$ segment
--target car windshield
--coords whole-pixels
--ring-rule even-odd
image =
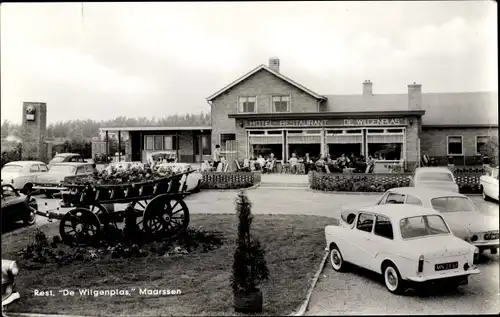
[[[475,207],[469,199],[465,197],[441,197],[437,198],[431,199],[431,203],[432,207],[440,212],[461,212],[476,211]]]
[[[50,168],[49,173],[61,173],[74,174],[76,169],[76,167],[75,166],[65,165],[55,165]]]
[[[17,172],[22,170],[22,166],[20,165],[7,165],[3,167],[1,171],[4,172]]]
[[[51,163],[63,162],[66,157],[64,156],[56,156],[52,159]]]
[[[428,237],[430,236],[446,234],[446,235],[451,234],[445,222],[440,215],[428,215],[426,216],[421,216],[411,217],[405,218],[400,221],[400,226],[401,236],[403,239],[418,238]]]
[[[436,181],[449,182],[453,182],[453,178],[451,173],[444,173],[446,172],[440,173],[435,172],[432,172],[428,173],[423,173],[419,174],[418,179],[421,181]]]

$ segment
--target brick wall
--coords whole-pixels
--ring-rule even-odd
[[[463,150],[466,162],[472,162],[476,152],[476,136],[493,136],[498,139],[498,129],[494,128],[490,129],[486,128],[444,128],[440,129],[434,128],[423,129],[421,136],[421,151],[426,152],[429,157],[435,157],[441,164],[446,161],[447,151],[447,136],[463,136]]]
[[[412,171],[414,168],[416,163],[419,159],[418,156],[418,142],[417,140],[419,136],[419,132],[421,125],[421,118],[413,117],[409,117],[407,122],[413,121],[412,125],[408,124],[406,128],[406,165],[407,163],[406,169]]]
[[[47,107],[46,103],[32,102],[23,102],[22,111],[22,123],[23,133],[22,131],[23,150],[22,155],[24,159],[30,158],[42,161],[47,161],[48,157],[47,152],[47,146],[45,145],[47,120]],[[35,110],[35,121],[28,121],[26,118],[26,110],[28,106],[34,106]]]
[[[261,70],[215,99],[212,103],[211,116],[212,114],[212,144],[218,144],[219,142],[221,133],[242,133],[235,130],[241,128],[235,124],[235,119],[231,119],[226,116],[229,114],[237,113],[237,104],[238,96],[257,96],[257,113],[268,113],[272,112],[271,95],[291,95],[291,111],[296,113],[305,112],[318,112],[316,99],[305,93],[299,89],[264,70]],[[244,142],[241,146],[245,147]]]

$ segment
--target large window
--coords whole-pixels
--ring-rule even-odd
[[[239,97],[238,100],[238,112],[243,113],[251,113],[256,112],[256,97]]]
[[[173,137],[171,136],[163,136],[163,150],[173,150],[174,148]]]
[[[402,157],[402,143],[389,143],[385,144],[379,143],[368,143],[368,152],[373,158],[381,160],[400,160]]]
[[[466,197],[461,197],[451,196],[449,197],[443,197],[435,198],[431,200],[432,207],[440,212],[466,212],[477,211],[472,202]]]
[[[152,136],[145,136],[144,139],[144,150],[153,151],[161,151],[176,150],[177,146],[176,137],[171,135],[156,135]]]
[[[153,136],[146,136],[145,139],[145,145],[144,149],[147,150],[153,150],[154,143],[154,139]]]
[[[226,146],[226,142],[228,141],[232,141],[236,140],[236,134],[232,133],[221,133],[220,136],[220,146],[221,146],[223,150],[228,150]]]
[[[448,136],[447,139],[447,155],[463,155],[463,137],[461,136]]]
[[[272,97],[273,105],[273,112],[289,112],[290,110],[290,97],[288,96],[274,96]]]
[[[487,136],[476,136],[476,153],[481,153],[481,155],[483,150],[484,152],[483,146],[487,144],[490,138]]]

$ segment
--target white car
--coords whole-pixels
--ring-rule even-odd
[[[341,218],[345,221],[350,212],[365,206],[396,204],[415,205],[433,209],[440,213],[447,222],[451,229],[454,235],[470,243],[479,248],[480,252],[488,249],[493,254],[498,253],[499,243],[499,229],[498,218],[481,213],[474,204],[467,196],[457,193],[427,188],[401,187],[387,190],[377,201],[370,204],[364,204],[348,205],[343,208]]]
[[[326,247],[330,252],[330,263],[335,271],[343,271],[348,263],[364,268],[383,275],[386,288],[392,293],[399,294],[405,292],[407,288],[437,283],[445,283],[453,287],[468,283],[468,276],[481,273],[474,263],[479,254],[479,249],[453,235],[448,225],[438,212],[432,209],[417,206],[389,205],[381,205],[362,208],[348,215],[346,222],[339,226],[330,225],[325,228]]]
[[[445,167],[418,167],[412,176],[409,176],[410,180],[410,187],[425,187],[451,191],[452,192],[459,192],[459,189],[452,171]]]
[[[31,189],[36,178],[38,176],[47,172],[48,168],[46,164],[42,162],[38,161],[15,161],[7,163],[3,166],[1,170],[2,184],[8,184],[12,185],[15,189],[20,191],[23,193],[28,193]]]
[[[482,195],[484,200],[488,200],[490,198],[495,199],[493,200],[499,201],[499,167],[494,167],[492,168],[488,168],[485,174],[480,177],[480,187],[482,191]]]

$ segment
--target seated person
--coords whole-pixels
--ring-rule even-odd
[[[272,152],[269,156],[265,167],[268,172],[272,172],[272,171],[274,167],[274,163],[275,165],[276,160],[273,153]]]
[[[256,165],[256,167],[258,170],[262,170],[264,167],[266,163],[266,160],[262,157],[264,156],[260,155],[259,156],[256,161],[257,165],[258,163],[258,169]]]
[[[315,162],[315,165],[318,171],[325,171],[325,170],[326,160],[325,162],[326,157],[327,156],[323,155]]]
[[[293,153],[291,158],[289,160],[291,171],[292,173],[296,173],[298,169],[298,159],[295,153]]]

